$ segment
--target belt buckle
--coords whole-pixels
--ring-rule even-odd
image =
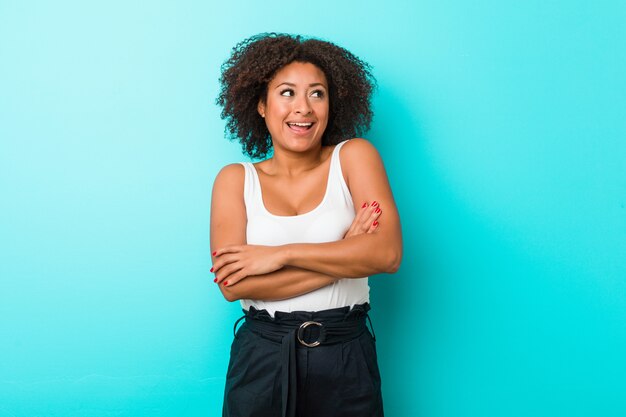
[[[323,328],[323,324],[315,321],[307,321],[303,323],[302,323],[299,328],[297,332],[297,338],[299,342],[303,345],[307,347],[314,347],[318,346],[321,343],[318,338],[318,340],[312,343],[305,342],[302,338],[302,331],[307,327],[311,325],[315,325]]]

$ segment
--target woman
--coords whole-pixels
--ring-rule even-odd
[[[211,211],[211,241],[214,279],[227,301],[241,300],[245,321],[235,334],[227,376],[223,414],[230,417],[253,416],[384,416],[374,338],[365,323],[369,307],[368,275],[397,272],[402,254],[400,222],[380,155],[368,141],[354,137],[368,128],[372,118],[371,101],[373,82],[369,66],[346,50],[329,42],[281,34],[260,34],[238,44],[222,68],[220,103],[229,133],[240,141],[246,155],[262,159],[272,150],[272,157],[255,164],[246,162],[225,166],[214,181]]]

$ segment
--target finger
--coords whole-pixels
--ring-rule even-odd
[[[218,271],[215,272],[214,283],[215,281],[218,285],[220,284],[228,278],[231,274],[235,272],[239,269],[241,269],[241,265],[239,267],[237,263],[232,263],[230,264],[225,266]]]
[[[366,201],[357,212],[355,217],[352,222],[349,229],[344,236],[349,236],[353,234],[358,230],[361,230],[361,226],[364,219],[368,213],[367,208],[369,205]]]
[[[216,273],[223,267],[227,264],[236,261],[236,259],[234,256],[230,255],[229,257],[222,257],[218,259],[215,261],[210,269],[210,272],[215,273]]]
[[[369,229],[369,227],[374,221],[378,219],[378,218],[382,213],[382,211],[379,205],[374,206],[373,204],[369,211],[369,215],[366,221],[367,225],[367,229]]]
[[[372,213],[371,217],[368,220],[368,224],[367,222],[366,230],[362,233],[372,233],[378,228],[379,224],[378,219],[382,212],[382,211],[376,213]]]
[[[372,233],[378,228],[379,224],[380,223],[376,220],[375,220],[370,227],[366,233]]]
[[[375,201],[372,205],[369,205],[363,209],[363,212],[357,226],[361,232],[366,232],[369,228],[371,224],[376,217],[376,215],[372,214],[376,212],[377,206],[374,206]]]
[[[237,272],[227,277],[226,278],[223,282],[223,286],[225,286],[229,287],[239,282],[247,276],[244,269],[242,269]]]
[[[230,264],[237,262],[241,258],[236,254],[227,254],[221,257],[215,262],[209,271],[217,275],[221,270],[223,276],[223,268]]]
[[[233,253],[241,251],[241,246],[237,245],[231,245],[233,246],[229,246],[222,248],[218,249],[212,253],[212,256],[218,257],[226,253]]]
[[[353,225],[358,224],[360,223],[367,214],[367,209],[369,205],[366,201],[357,212],[357,213],[353,221]]]
[[[230,281],[230,276],[243,268],[243,264],[239,262],[235,262],[225,266],[219,271],[216,274],[214,280],[218,285],[223,283],[225,281]]]
[[[379,207],[376,207],[371,210],[368,217],[364,220],[362,228],[362,233],[372,233],[378,226],[377,220],[382,213]],[[373,224],[376,223],[376,225]]]

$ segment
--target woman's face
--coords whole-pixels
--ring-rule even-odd
[[[327,126],[329,111],[328,84],[324,73],[320,68],[310,63],[292,62],[278,71],[268,85],[266,101],[260,100],[258,107],[259,114],[264,117],[273,142],[274,148],[280,147],[294,151],[302,151],[317,147]]]

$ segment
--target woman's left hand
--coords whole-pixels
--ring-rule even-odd
[[[276,246],[250,245],[236,245],[219,249],[215,251],[213,256],[217,259],[210,270],[215,274],[214,282],[219,284],[223,282],[224,286],[231,286],[248,276],[270,273],[282,268],[284,264],[280,255],[280,249]]]

